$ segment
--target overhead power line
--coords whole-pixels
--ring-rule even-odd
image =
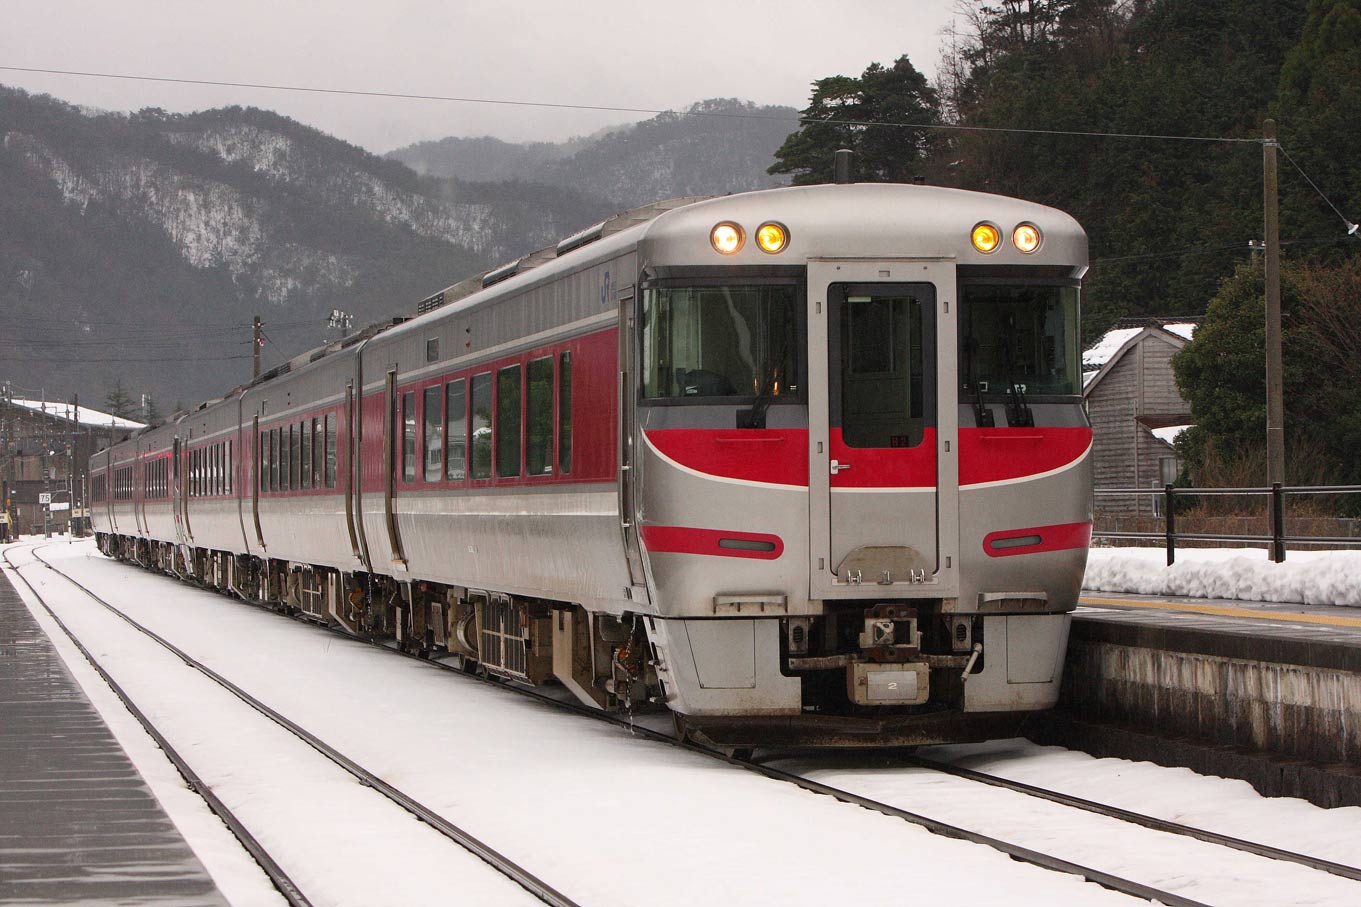
[[[670,112],[681,116],[750,120],[759,120],[862,127],[887,127],[966,132],[1179,141],[1236,144],[1259,144],[1264,140],[1256,138],[1133,133],[1005,127],[970,126],[955,124],[866,121],[714,111],[670,111],[663,109],[594,104],[584,104],[381,91],[139,75],[29,67],[0,66],[3,71],[134,81],[362,97],[541,108],[658,115]]]

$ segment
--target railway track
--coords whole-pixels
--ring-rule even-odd
[[[606,713],[549,695],[539,690],[467,672],[458,664],[401,652],[394,647],[375,643],[435,669],[455,673],[464,678],[589,718],[619,726],[634,735],[716,759],[742,769],[914,824],[936,834],[987,846],[1014,859],[1054,871],[1075,875],[1112,890],[1173,907],[1206,907],[1200,902],[1180,895],[939,820],[761,762],[713,750],[637,723],[629,716]],[[1351,880],[1361,881],[1361,869],[1327,860],[1170,821],[913,755],[901,757],[903,762],[1113,819],[1161,832],[1182,836],[1253,855],[1292,863]],[[33,552],[33,558],[188,661],[193,660],[127,617],[99,596]]]
[[[579,907],[577,903],[522,866],[419,801],[411,797],[165,639],[41,557],[36,549],[29,549],[35,561],[65,580],[105,609],[258,712],[305,743],[367,787],[380,794],[509,878],[543,903],[557,907]],[[189,786],[207,802],[211,810],[221,818],[292,906],[311,907],[311,902],[231,809],[198,777],[190,766],[62,620],[10,557],[10,549],[2,553],[14,575],[19,577],[46,611],[170,758]]]

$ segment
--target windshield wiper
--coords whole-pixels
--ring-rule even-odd
[[[1009,427],[1034,427],[1034,422],[1033,412],[1026,402],[1024,394],[1024,386],[1009,380],[1010,398],[1006,406],[1007,419]]]

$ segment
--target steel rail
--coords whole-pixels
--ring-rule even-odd
[[[941,762],[911,754],[904,760],[921,767],[1123,821],[1154,830],[1191,837],[1202,841],[1272,859],[1290,862],[1353,880],[1361,881],[1361,869],[1329,860],[1154,817],[1106,804],[963,767]]]
[[[362,784],[375,790],[468,851],[545,903],[557,907],[581,907],[577,903],[489,845],[387,782],[296,723],[284,716],[119,609],[78,581],[39,556],[36,549],[32,551],[35,560],[70,583],[103,607],[166,649],[187,665],[208,677],[255,710],[294,735],[353,776]]]
[[[207,806],[224,824],[265,873],[282,896],[294,907],[312,907],[311,902],[254,835],[247,828],[206,782],[199,777],[188,763],[55,612],[38,590],[22,573],[11,557],[12,549],[5,549],[3,555],[13,574],[20,579],[47,613],[114,693],[171,762],[182,777],[187,787],[201,798]],[[29,548],[36,562],[43,563],[34,550]]]

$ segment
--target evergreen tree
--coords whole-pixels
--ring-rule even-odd
[[[1361,0],[1311,0],[1300,40],[1290,52],[1281,71],[1278,99],[1274,111],[1279,121],[1282,145],[1350,219],[1361,215],[1361,159],[1356,152],[1361,145]],[[1293,176],[1291,163],[1283,160],[1282,186],[1284,227],[1310,239],[1332,236],[1342,239],[1347,228],[1325,202]]]
[[[136,415],[136,409],[131,398],[126,389],[120,376],[115,381],[113,386],[106,394],[104,398],[104,409],[110,414],[118,418],[133,419]]]
[[[145,396],[145,405],[141,415],[142,419],[146,424],[154,426],[164,423],[164,418],[159,409],[152,394],[148,393]]]
[[[1338,393],[1338,383],[1356,371],[1358,331],[1345,327],[1361,317],[1361,267],[1350,265],[1345,268],[1289,268],[1282,271],[1283,373],[1287,445],[1295,452],[1309,451],[1309,461],[1287,457],[1287,480],[1299,483],[1326,481],[1345,482],[1361,480],[1361,467],[1353,454],[1361,439],[1361,403],[1352,394]],[[1192,340],[1172,360],[1175,375],[1196,426],[1187,433],[1182,447],[1192,471],[1212,461],[1257,461],[1265,448],[1266,402],[1265,398],[1264,279],[1260,263],[1245,263],[1220,286]]]
[[[843,147],[855,151],[852,179],[865,182],[908,182],[921,171],[937,139],[929,130],[915,130],[898,126],[876,126],[868,124],[937,123],[941,120],[937,93],[904,55],[890,69],[873,62],[860,77],[834,76],[816,81],[809,105],[802,113],[804,121],[800,130],[790,135],[775,153],[777,162],[767,170],[772,174],[792,173],[795,185],[831,182],[833,175],[835,151]]]

